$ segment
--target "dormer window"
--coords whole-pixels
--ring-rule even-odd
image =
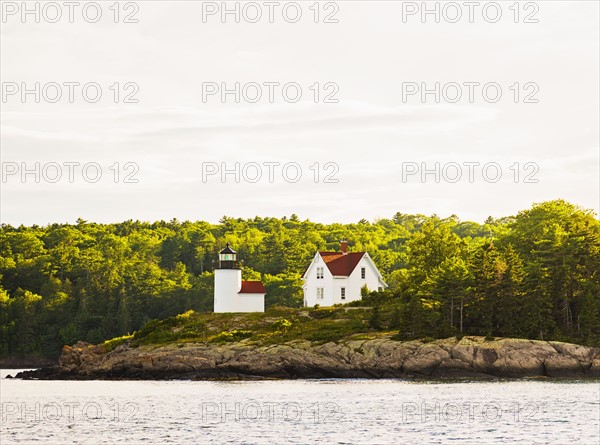
[[[323,279],[324,277],[324,268],[322,267],[318,267],[316,272],[317,276],[316,278],[319,279]]]

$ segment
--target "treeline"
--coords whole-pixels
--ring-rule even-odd
[[[79,220],[74,224],[23,227],[1,226],[0,236],[0,354],[9,355],[37,353],[56,355],[62,346],[82,339],[94,343],[141,329],[149,320],[164,318],[193,309],[200,312],[212,310],[213,272],[218,251],[229,241],[243,259],[245,279],[263,279],[267,288],[267,305],[301,306],[303,300],[300,277],[317,250],[339,250],[339,239],[349,240],[351,250],[369,251],[391,288],[387,291],[366,296],[367,304],[393,306],[393,325],[407,338],[423,336],[442,337],[458,333],[566,340],[590,344],[600,344],[600,223],[593,213],[558,199],[537,205],[512,217],[486,220],[484,224],[460,221],[455,215],[446,219],[398,213],[392,218],[372,222],[362,220],[355,224],[320,224],[295,217],[240,219],[225,217],[217,224],[173,220],[151,223],[131,221],[115,224],[100,224]]]

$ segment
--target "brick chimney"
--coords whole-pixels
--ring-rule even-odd
[[[347,252],[348,242],[344,240],[342,240],[341,242],[340,240],[341,248],[341,252],[344,254],[348,253]]]

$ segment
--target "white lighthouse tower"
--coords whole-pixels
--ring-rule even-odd
[[[219,266],[215,269],[214,284],[214,313],[237,312],[264,312],[264,300],[266,291],[261,281],[243,281],[241,271],[237,259],[237,253],[228,244],[219,254]]]

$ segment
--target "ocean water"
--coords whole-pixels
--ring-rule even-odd
[[[246,381],[26,381],[3,378],[8,374],[15,374],[15,370],[2,370],[0,383],[1,417],[0,443],[96,444],[103,443],[149,444],[154,443],[255,443],[260,444],[307,443],[474,444],[553,443],[600,444],[600,381],[574,381],[418,382],[398,380],[344,380]]]

